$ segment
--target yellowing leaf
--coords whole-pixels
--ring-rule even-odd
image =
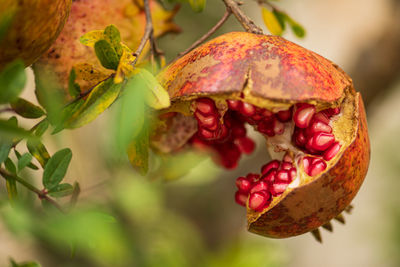
[[[266,8],[263,7],[262,10],[262,16],[264,23],[272,35],[281,35],[283,31],[282,27],[278,19],[273,12],[272,12]]]
[[[95,43],[100,40],[104,39],[104,31],[102,30],[95,30],[87,33],[82,36],[81,35],[80,41],[82,44],[90,47],[94,47]]]
[[[170,106],[170,98],[167,91],[161,86],[153,75],[148,71],[145,69],[141,68],[139,69],[135,69],[138,71],[135,77],[141,78],[144,82],[148,91],[146,95],[146,101],[149,106],[155,109],[160,109],[165,108]]]
[[[135,59],[135,58],[129,48],[127,50],[124,46],[121,58],[114,78],[114,82],[117,84],[123,82],[124,78],[129,78],[134,72],[134,68],[132,64]]]
[[[83,104],[71,117],[66,123],[66,128],[75,128],[80,127],[92,121],[96,118],[103,112],[115,101],[119,94],[121,89],[121,84],[114,84],[113,79],[108,79],[95,87],[91,92],[86,100]]]
[[[97,84],[104,80],[108,77],[108,75],[97,69],[92,65],[87,63],[79,63],[81,64],[74,65],[73,69],[74,68],[76,75],[75,81],[85,81],[93,85]]]

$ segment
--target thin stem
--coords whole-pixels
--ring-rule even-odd
[[[202,43],[207,39],[221,27],[226,21],[230,16],[232,13],[231,9],[227,8],[225,13],[222,18],[218,21],[216,25],[214,26],[205,34],[195,42],[188,48],[184,51],[178,54],[178,58],[188,53]]]
[[[149,0],[143,0],[144,7],[145,11],[146,20],[145,31],[143,35],[140,43],[137,49],[133,54],[134,57],[135,55],[135,59],[132,63],[132,65],[135,65],[147,42],[147,41],[151,40],[151,39],[153,35],[153,26],[151,17],[151,13],[149,4]],[[152,46],[151,44],[152,48],[154,48],[153,44]]]
[[[233,0],[222,0],[226,6],[234,15],[239,22],[247,32],[249,32],[257,34],[263,34],[263,33],[262,29],[257,26],[251,19],[247,17],[244,13],[239,7],[238,3]]]
[[[16,175],[10,173],[5,170],[6,169],[0,168],[0,175],[5,179],[13,179],[25,187],[29,190],[37,194],[40,199],[45,199],[55,207],[59,210],[64,213],[64,211],[62,207],[54,200],[52,198],[48,197],[46,193],[37,188]]]

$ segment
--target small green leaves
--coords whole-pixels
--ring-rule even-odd
[[[50,158],[45,166],[43,174],[43,184],[46,189],[51,190],[55,188],[63,179],[65,175],[72,157],[72,153],[70,149],[66,148],[61,150],[57,152]]]
[[[86,100],[79,108],[71,117],[66,123],[66,128],[75,128],[80,127],[92,121],[110,106],[115,100],[118,96],[121,90],[122,84],[114,84],[113,79],[108,79],[95,87],[91,92]]]
[[[100,30],[95,30],[87,33],[82,36],[81,35],[80,41],[83,45],[91,47],[94,47],[95,43],[98,41],[103,39],[104,37],[104,31]]]
[[[49,195],[53,197],[64,197],[72,194],[74,190],[73,186],[72,185],[67,183],[62,183],[64,184],[59,184],[52,189],[48,191]]]
[[[37,140],[28,140],[27,145],[28,151],[32,154],[33,158],[34,156],[43,168],[44,168],[46,164],[50,157],[50,156],[46,148],[41,141]]]
[[[103,67],[107,68],[108,69],[117,70],[119,62],[119,58],[117,53],[110,43],[105,40],[101,40],[96,42],[94,46],[96,55],[100,61]]]
[[[15,101],[24,88],[26,81],[25,66],[22,60],[17,60],[9,64],[8,64],[0,74],[0,104]]]
[[[202,12],[204,9],[206,5],[206,0],[189,0],[189,3],[193,10],[193,11],[198,12]]]
[[[285,29],[285,24],[288,23],[293,32],[297,37],[302,38],[304,37],[306,33],[304,28],[302,26],[286,13],[279,10],[273,7],[272,11],[264,7],[261,7],[262,16],[265,24],[269,31],[274,35],[281,35]]]
[[[2,120],[0,118],[0,137],[2,140],[6,140],[11,141],[16,140],[19,138],[32,138],[31,134],[27,131],[19,127],[18,127],[17,123],[11,120],[6,120],[8,121]]]
[[[18,171],[20,171],[29,165],[32,159],[32,155],[28,153],[24,153],[18,160],[18,165],[17,163],[18,169]]]
[[[113,25],[110,25],[106,27],[104,31],[104,39],[109,42],[116,52],[119,58],[122,56],[122,51],[121,38],[119,30]]]
[[[39,107],[35,105],[28,101],[21,98],[18,98],[17,100],[11,103],[11,106],[14,111],[21,116],[25,118],[38,118],[44,115],[45,114],[43,110]]]
[[[7,158],[10,152],[12,146],[12,142],[6,142],[4,141],[0,143],[0,164],[4,162]]]
[[[12,259],[10,259],[10,261],[11,267],[41,267],[41,265],[39,263],[31,261],[27,262],[18,263],[16,262]]]
[[[281,24],[275,14],[266,8],[264,7],[263,6],[261,10],[262,12],[262,16],[264,23],[268,29],[271,33],[271,34],[280,36],[283,32],[283,29]]]

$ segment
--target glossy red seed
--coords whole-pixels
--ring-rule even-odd
[[[304,157],[303,160],[303,168],[306,173],[309,174],[309,172],[311,164],[312,158],[308,157]]]
[[[314,163],[313,163],[311,167],[310,166],[309,174],[310,176],[314,176],[319,174],[326,169],[326,163],[322,160],[319,161]]]
[[[293,162],[293,158],[291,157],[289,153],[286,153],[283,158],[282,160],[283,162],[287,162],[292,163]]]
[[[319,112],[314,115],[312,120],[315,121],[320,121],[324,123],[329,125],[330,121],[329,117],[328,117],[324,111],[321,111]]]
[[[197,110],[205,115],[214,114],[218,113],[216,110],[215,104],[214,104],[213,100],[212,100],[208,98],[201,98],[196,100],[196,108]]]
[[[199,137],[204,139],[209,140],[214,138],[214,134],[213,132],[203,128],[198,129]]]
[[[243,124],[241,125],[233,125],[232,128],[232,133],[233,137],[245,137],[246,135],[246,129]]]
[[[204,127],[212,131],[215,131],[218,127],[218,121],[217,117],[212,114],[208,116],[206,116],[201,113],[197,111],[194,114],[196,118],[198,121],[200,127]]]
[[[240,112],[245,116],[250,117],[254,115],[256,110],[254,106],[251,104],[245,102],[243,103],[242,104],[240,108]]]
[[[276,113],[276,115],[279,121],[284,122],[290,121],[292,117],[292,109],[290,109],[288,110],[280,111]]]
[[[313,135],[307,143],[308,147],[306,148],[319,151],[323,151],[327,149],[334,143],[335,139],[334,135],[332,134],[320,132]]]
[[[329,108],[323,111],[328,117],[333,117],[331,116],[338,115],[340,112],[340,108],[338,107],[334,108]]]
[[[262,174],[266,174],[268,172],[272,169],[278,169],[280,165],[280,161],[276,160],[273,160],[269,162],[261,167],[261,172]]]
[[[293,140],[296,145],[301,148],[304,147],[307,141],[306,134],[305,136],[304,129],[296,128],[293,135]]]
[[[242,104],[243,103],[239,100],[227,100],[227,102],[229,109],[235,110],[239,110]]]
[[[271,186],[270,191],[270,192],[273,196],[277,196],[283,193],[286,189],[288,185],[287,183],[275,183]]]
[[[273,184],[275,181],[275,179],[277,171],[276,169],[271,169],[270,171],[265,174],[261,177],[262,180],[268,182],[266,183]]]
[[[238,189],[241,192],[243,192],[248,193],[252,186],[252,182],[247,179],[244,177],[238,177],[236,180],[236,185]]]
[[[215,138],[218,139],[218,142],[224,142],[228,139],[230,135],[230,131],[225,125],[221,125],[219,129],[216,131]]]
[[[291,181],[290,177],[289,172],[288,170],[281,170],[277,172],[275,177],[275,181],[278,183],[290,183]]]
[[[286,170],[290,170],[293,166],[290,162],[282,162],[281,165],[281,169]]]
[[[250,188],[250,193],[252,193],[265,190],[267,191],[269,190],[269,186],[267,182],[265,181],[260,181],[252,185],[251,190]]]
[[[295,123],[297,127],[302,128],[307,128],[315,112],[315,106],[308,104],[301,104],[299,105],[298,105],[296,110],[293,116],[294,123]]]
[[[249,199],[249,208],[256,211],[260,211],[268,204],[270,199],[270,195],[268,192],[264,191],[261,191],[257,192],[250,194]]]
[[[273,116],[275,114],[269,110],[265,109],[263,109],[261,113],[264,118],[268,118]]]
[[[260,175],[258,174],[252,173],[248,173],[250,174],[247,174],[246,178],[253,183],[257,182],[260,178]]]
[[[274,120],[275,120],[272,116],[272,119],[263,120],[257,124],[257,130],[261,133],[265,134],[271,137],[275,135],[274,128]]]
[[[254,151],[255,147],[255,144],[253,140],[247,137],[242,137],[235,139],[235,143],[238,147],[241,152],[246,154],[250,154]]]
[[[336,155],[339,151],[341,147],[342,146],[338,143],[340,142],[335,142],[324,152],[323,156],[324,160],[328,161],[335,157]]]
[[[242,193],[244,192],[237,191],[235,194],[235,199],[236,203],[242,206],[246,206],[247,198],[248,197],[247,193]]]
[[[332,128],[328,125],[321,121],[315,120],[313,120],[309,126],[308,128],[307,126],[306,132],[307,136],[311,136],[314,134],[319,132],[332,133]]]

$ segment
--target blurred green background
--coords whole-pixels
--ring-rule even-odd
[[[400,266],[400,199],[398,191],[400,168],[400,140],[400,82],[399,78],[400,66],[400,1],[386,0],[282,0],[276,4],[290,14],[306,28],[307,36],[301,41],[289,32],[283,36],[336,62],[353,77],[356,88],[362,92],[366,103],[372,149],[370,168],[364,184],[354,201],[352,215],[346,216],[346,226],[334,222],[334,234],[322,231],[323,245],[319,244],[309,235],[280,240],[272,240],[246,232],[245,210],[234,203],[235,178],[258,168],[269,159],[259,136],[254,135],[260,145],[254,154],[241,160],[239,168],[233,171],[220,170],[210,159],[194,154],[170,160],[164,177],[141,177],[136,175],[125,159],[116,151],[111,126],[117,113],[114,107],[88,126],[72,131],[65,131],[58,135],[44,137],[51,151],[70,146],[73,152],[71,167],[67,175],[69,182],[79,180],[82,192],[75,210],[66,217],[56,216],[42,216],[42,212],[51,213],[51,210],[39,211],[24,205],[11,209],[3,200],[1,205],[0,266],[7,266],[10,256],[17,261],[36,260],[44,266],[224,266],[237,267],[260,266],[301,266],[312,267],[361,266],[365,267],[386,266]],[[205,12],[194,14],[188,6],[183,5],[175,20],[184,29],[181,35],[167,36],[160,40],[160,47],[167,52],[167,59],[171,60],[215,24],[225,11],[221,1],[209,0]],[[243,9],[259,25],[263,25],[260,12],[253,1],[244,1]],[[214,36],[228,31],[241,30],[240,26],[232,17]],[[33,101],[32,75],[29,71],[31,83],[23,95]],[[173,177],[187,170],[192,170],[183,178],[173,182]],[[155,158],[153,164],[161,164],[162,159]]]

